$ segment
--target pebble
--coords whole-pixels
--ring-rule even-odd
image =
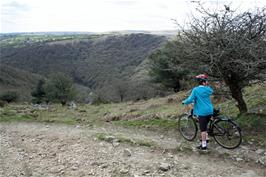
[[[104,164],[100,167],[103,169],[108,167],[108,164]]]
[[[265,151],[263,149],[259,149],[255,151],[257,154],[261,154]]]
[[[151,170],[146,170],[141,174],[145,175],[151,172],[149,171]]]
[[[121,174],[125,174],[129,173],[129,170],[125,169],[121,169],[120,172]]]
[[[121,144],[117,142],[113,142],[112,145],[115,147],[117,147]]]
[[[238,157],[236,159],[237,162],[243,161],[243,159]]]
[[[262,164],[262,165],[266,166],[266,156],[263,156],[258,159],[258,163]]]
[[[240,176],[243,177],[253,177],[258,175],[252,170],[247,170],[247,171],[241,174]]]
[[[129,149],[124,149],[123,155],[129,157],[133,154],[131,152]]]
[[[164,171],[168,171],[170,168],[170,164],[166,163],[161,163],[159,167],[159,170]]]

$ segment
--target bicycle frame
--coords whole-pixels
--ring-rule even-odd
[[[219,110],[215,110],[213,116],[211,117],[207,127],[208,127],[207,132],[210,136],[214,137],[215,141],[221,146],[227,149],[233,149],[237,147],[241,144],[242,140],[241,128],[239,126],[235,121],[226,116],[221,115],[219,114]],[[199,124],[199,119],[195,116],[194,116],[192,111],[191,110],[190,114],[185,114],[181,116],[178,122],[179,128],[179,130],[181,134],[185,139],[189,141],[193,141],[196,138],[198,130]],[[184,118],[191,119],[189,126],[185,127],[180,123]],[[190,131],[186,128],[191,128],[192,131]],[[183,129],[179,127],[183,127],[185,129]],[[230,144],[233,142],[235,144]]]
[[[227,132],[228,134],[227,130],[224,129],[224,127],[218,126],[220,125],[215,123],[222,120],[223,121],[228,121],[234,125],[234,127],[235,125],[240,132],[241,130],[237,123],[232,120],[231,119],[224,116],[216,116],[218,117],[213,118],[215,117],[211,118],[211,119],[209,123],[209,130],[211,130],[210,136],[215,136],[213,135],[221,136],[225,135]],[[220,132],[215,134],[213,132],[214,127]]]

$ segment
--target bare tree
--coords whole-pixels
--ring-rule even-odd
[[[232,96],[237,102],[240,113],[244,113],[247,112],[247,106],[243,98],[243,88],[248,85],[250,81],[259,80],[266,80],[266,28],[266,12],[265,8],[259,9],[253,12],[245,12],[238,14],[234,11],[230,10],[228,6],[223,10],[215,12],[211,12],[205,9],[199,4],[198,12],[199,10],[201,16],[194,17],[188,27],[180,27],[180,32],[177,37],[177,41],[178,41],[183,50],[182,55],[183,59],[188,63],[192,64],[192,67],[198,67],[197,69],[207,73],[212,76],[220,79],[224,81],[230,89]]]

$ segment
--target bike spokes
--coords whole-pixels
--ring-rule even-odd
[[[182,136],[187,140],[191,141],[195,139],[197,132],[197,127],[195,122],[192,118],[187,115],[184,115],[180,116],[180,117],[178,121],[178,129]]]
[[[241,132],[238,126],[234,125],[236,124],[232,122],[227,120],[222,120],[214,123],[213,128],[214,138],[218,144],[225,148],[232,149],[238,147],[242,141],[242,137]]]

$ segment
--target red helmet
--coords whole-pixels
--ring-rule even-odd
[[[204,74],[200,74],[200,75],[195,76],[195,79],[198,81],[207,81],[208,79],[208,75]]]

